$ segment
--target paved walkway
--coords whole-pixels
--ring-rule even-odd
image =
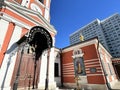
[[[112,90],[120,90],[120,81],[119,81],[117,82],[116,82],[114,86],[113,85]]]
[[[117,81],[114,85],[111,90],[120,90],[120,81]],[[73,89],[61,88],[58,90],[75,90]],[[87,89],[82,89],[85,90],[89,90]],[[88,89],[91,90],[93,89]]]
[[[120,90],[120,81],[119,81],[115,83],[111,90]],[[61,88],[56,89],[59,90],[76,90],[74,89],[70,89],[69,87],[69,89],[65,87],[61,87]],[[81,89],[84,90],[93,90],[91,89]],[[40,90],[38,89],[32,89],[33,90]],[[17,89],[20,90],[25,90],[23,89]],[[30,89],[30,90],[31,90],[31,89]]]

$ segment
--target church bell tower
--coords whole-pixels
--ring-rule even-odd
[[[50,12],[49,14],[50,8],[50,4],[51,0],[15,0],[16,2],[22,6],[32,10],[39,13],[48,21],[50,20]]]

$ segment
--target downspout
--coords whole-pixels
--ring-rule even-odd
[[[98,50],[98,55],[100,59],[100,61],[103,71],[105,77],[106,83],[108,90],[112,90],[110,86],[109,87],[109,83],[106,76],[104,67],[102,63],[101,56],[100,58],[99,46],[99,41],[98,39],[97,52]]]

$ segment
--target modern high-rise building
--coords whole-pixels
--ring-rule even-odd
[[[115,14],[112,16],[107,18],[102,21],[101,20],[102,30],[103,31],[106,41],[106,42],[109,48],[111,55],[115,57],[120,57],[120,15],[119,14]]]
[[[79,38],[81,34],[84,36],[84,40],[88,40],[89,39],[97,36],[99,40],[103,45],[111,54],[114,57],[120,57],[120,16],[119,14],[115,14],[101,21],[98,19],[95,20],[91,22],[83,27],[79,29],[75,32],[70,35],[70,44],[72,45],[76,43],[81,42]]]

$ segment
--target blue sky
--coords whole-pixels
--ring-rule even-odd
[[[120,14],[120,0],[51,0],[51,8],[50,12],[51,16],[51,23],[55,28],[57,30],[56,41],[55,46],[58,48],[63,48],[70,45],[69,36],[71,34],[80,28],[89,23],[97,18],[101,20],[102,20],[113,14],[118,13]]]

